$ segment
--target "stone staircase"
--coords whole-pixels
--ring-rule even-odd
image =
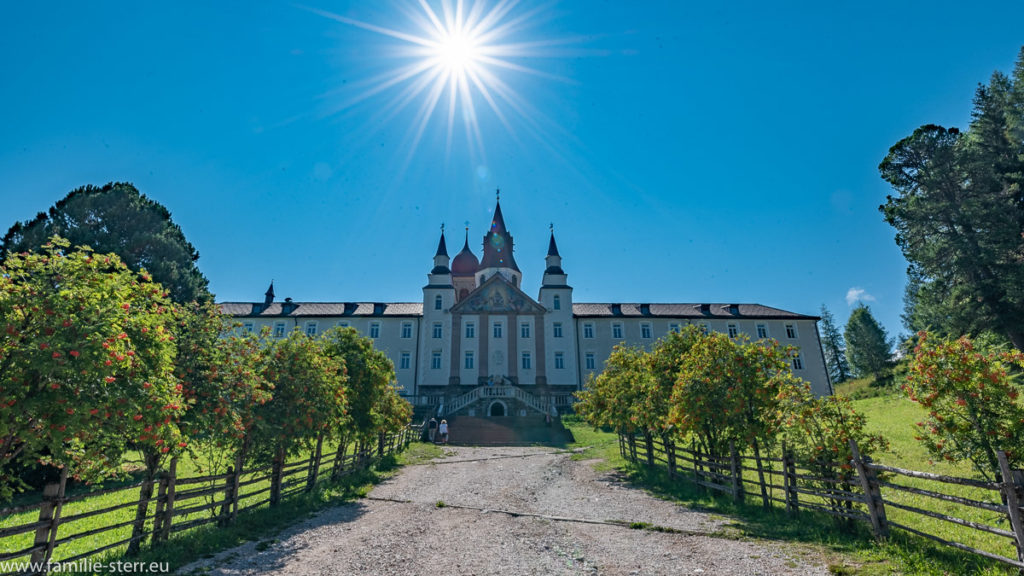
[[[545,416],[537,416],[498,418],[486,418],[463,416],[448,418],[449,426],[449,444],[460,445],[486,445],[490,446],[513,445],[531,445],[536,444],[563,447],[574,441],[574,437],[557,418],[548,426]]]

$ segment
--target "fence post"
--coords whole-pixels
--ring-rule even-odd
[[[163,514],[164,518],[161,527],[159,537],[161,541],[165,541],[169,538],[171,526],[173,522],[176,478],[176,470],[178,457],[173,457],[170,462],[166,480],[166,501]],[[156,534],[154,534],[154,541],[156,538]]]
[[[272,465],[270,494],[269,507],[276,507],[280,500],[280,496],[285,454],[284,445],[278,445],[276,453]]]
[[[731,484],[733,500],[738,503],[742,502],[744,498],[742,483],[742,472],[739,455],[734,441],[730,441],[730,468]]]
[[[164,520],[164,511],[166,504],[166,497],[168,485],[168,477],[166,472],[162,472],[157,480],[158,486],[157,500],[154,515],[154,522],[152,531],[151,546],[157,546],[159,535],[162,531],[162,524]]]
[[[676,472],[676,463],[675,444],[671,439],[669,434],[665,434],[662,436],[663,446],[665,450],[668,469],[669,478],[675,478]]]
[[[626,458],[625,439],[624,435],[620,432],[618,435],[620,454],[621,457]]]
[[[870,457],[861,457],[856,442],[851,438],[849,442],[851,449],[853,462],[858,474],[864,494],[864,502],[868,509],[875,537],[880,540],[888,537],[889,529],[884,509],[884,504],[874,471],[866,466],[865,463],[870,463]]]
[[[1024,472],[1019,470],[1015,471],[1010,469],[1008,460],[1004,451],[998,451],[997,455],[1003,479],[1001,490],[1005,498],[1011,525],[1015,534],[1018,559],[1024,563],[1024,519],[1022,515],[1021,507],[1024,502],[1024,489]]]
[[[694,441],[691,441],[691,451],[694,477],[699,489],[706,492],[706,488],[700,483],[703,479],[703,474],[699,464],[701,461],[701,453],[699,448]]]
[[[630,454],[630,458],[632,462],[636,463],[638,459],[636,448],[636,438],[634,433],[630,433],[628,437],[629,450]]]
[[[799,507],[796,471],[795,458],[789,447],[783,442],[783,473],[785,494],[786,506],[787,511],[792,514],[798,513]]]
[[[67,466],[61,470],[60,478],[58,482],[48,484],[44,486],[43,495],[43,504],[40,509],[38,520],[42,522],[47,520],[47,525],[37,528],[33,545],[35,549],[32,553],[30,561],[34,563],[44,563],[48,561],[52,554],[59,524],[67,476]]]
[[[306,492],[312,491],[316,483],[319,471],[322,454],[323,436],[322,434],[317,437],[317,443],[314,452],[311,456],[311,460],[309,465],[307,477]]]
[[[145,522],[149,507],[149,502],[152,497],[154,484],[156,480],[156,475],[149,476],[149,473],[152,469],[147,457],[147,476],[140,487],[139,498],[139,502],[136,509],[135,520],[133,525],[131,539],[127,551],[127,555],[133,555],[139,552],[145,537]]]
[[[225,483],[224,498],[219,511],[218,526],[223,527],[227,525],[231,519],[231,513],[232,505],[235,500],[234,494],[236,478],[235,467],[229,466],[227,470],[227,476]]]
[[[240,452],[236,458],[232,486],[232,498],[229,522],[232,522],[236,519],[238,511],[238,506],[241,498],[239,493],[241,477],[243,473],[244,458],[243,453]]]

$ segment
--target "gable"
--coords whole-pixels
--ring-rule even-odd
[[[496,274],[480,286],[452,308],[453,313],[466,313],[471,314],[478,313],[501,314],[542,314],[547,311],[539,304],[520,290],[505,281],[500,275]]]

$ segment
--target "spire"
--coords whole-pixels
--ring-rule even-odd
[[[447,258],[448,256],[446,245],[445,236],[444,237],[445,227],[443,223],[441,226],[441,235],[438,247],[437,252],[434,256],[443,256]]]
[[[550,256],[560,256],[557,247],[553,233],[553,225],[551,225],[551,231],[548,250],[547,255]]]
[[[501,210],[499,197],[497,201],[489,232],[484,236],[484,248],[480,268],[505,268],[520,272],[513,258],[513,238],[506,228]]]
[[[273,279],[268,289],[265,293],[265,298],[264,305],[269,306],[273,301],[275,297]]]

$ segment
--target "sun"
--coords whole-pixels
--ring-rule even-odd
[[[409,129],[410,146],[408,160],[412,157],[432,119],[446,118],[446,157],[451,154],[456,127],[464,129],[468,152],[478,160],[486,160],[481,124],[481,114],[490,114],[518,141],[517,130],[524,130],[543,140],[543,123],[550,121],[513,87],[525,84],[516,76],[529,75],[539,78],[564,80],[525,64],[531,58],[551,59],[558,45],[577,41],[553,39],[530,40],[522,37],[543,8],[521,9],[519,0],[441,0],[432,4],[429,0],[411,0],[400,5],[408,26],[388,27],[312,8],[305,9],[336,21],[396,40],[394,52],[387,62],[400,62],[387,72],[360,83],[363,89],[335,107],[337,112],[351,109],[373,98],[391,97],[378,108],[374,120],[390,120],[407,107],[415,107],[415,118]]]
[[[462,74],[469,67],[476,63],[480,54],[475,40],[463,33],[456,32],[448,34],[438,42],[436,49],[436,56],[439,60],[440,65],[447,69],[449,74]]]

